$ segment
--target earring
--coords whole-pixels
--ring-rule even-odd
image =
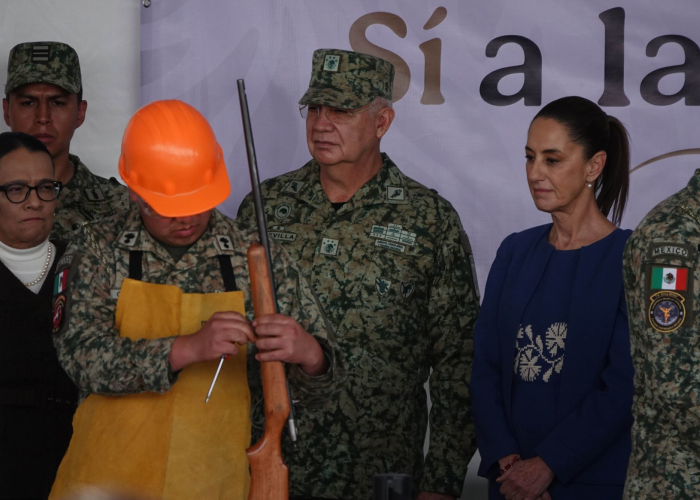
[[[593,186],[593,185],[592,183],[588,183],[587,186],[590,190]]]

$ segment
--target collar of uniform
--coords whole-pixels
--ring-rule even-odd
[[[219,255],[233,255],[235,251],[231,229],[226,221],[226,217],[217,210],[213,208],[208,226],[202,235],[189,249],[188,253],[193,252],[204,257],[209,257]],[[171,258],[168,253],[146,229],[142,222],[138,208],[132,208],[129,212],[124,225],[116,240],[116,245],[126,250],[136,250],[154,253],[167,260]],[[231,241],[231,249],[226,249],[215,243],[215,239],[221,236],[227,236]],[[135,234],[135,239],[133,243],[127,244],[129,232]]]
[[[696,221],[700,220],[700,169],[696,169],[693,176],[692,176],[687,185],[687,191],[690,196],[686,200],[683,209],[692,211],[695,215],[695,219]]]
[[[69,181],[62,188],[59,198],[60,202],[64,204],[70,201],[78,201],[80,198],[80,188],[84,182],[85,173],[88,172],[87,168],[76,155],[69,154],[69,159],[73,166],[73,175]]]
[[[700,169],[696,169],[687,186],[688,190],[689,190],[695,199],[700,200]]]
[[[320,165],[313,159],[296,172],[298,177],[289,181],[283,188],[283,194],[297,198],[317,208],[326,205],[331,205],[321,185],[320,178]],[[304,184],[298,192],[294,192],[286,188],[294,181],[304,182]]]
[[[378,173],[356,192],[353,196],[338,212],[340,214],[358,207],[382,203],[399,204],[408,204],[408,193],[406,187],[406,178],[385,152],[381,153],[382,165]],[[331,205],[322,187],[320,180],[320,167],[316,160],[312,160],[299,170],[299,181],[307,183],[298,193],[284,192],[288,195],[295,197],[317,208],[326,205]],[[403,194],[402,199],[391,200],[388,194],[390,188],[399,188]]]
[[[386,153],[381,153],[382,159],[382,165],[376,176],[370,180],[356,192],[353,196],[338,212],[339,215],[346,211],[352,210],[367,205],[375,205],[384,203],[393,204],[405,204],[409,203],[408,198],[409,194],[406,187],[406,178],[400,171]],[[394,199],[390,198],[390,193],[396,193],[397,191],[401,194]]]

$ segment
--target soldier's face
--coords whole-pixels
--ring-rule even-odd
[[[137,202],[143,223],[150,234],[157,240],[168,245],[177,247],[182,246],[189,246],[198,240],[206,229],[210,220],[211,210],[195,215],[184,217],[167,217],[161,216],[154,212],[152,208],[146,208],[140,201],[138,196],[131,192],[130,194],[132,201]]]
[[[538,118],[531,124],[525,149],[527,178],[530,191],[537,209],[550,213],[559,212],[571,213],[588,207],[588,203],[595,202],[593,189],[587,188],[588,181],[594,181],[599,174],[605,161],[605,152],[598,153],[589,160],[584,160],[584,151],[582,146],[573,142],[565,126],[552,118]]]
[[[78,102],[77,94],[70,94],[65,90],[55,85],[47,83],[32,83],[20,87],[10,92],[10,99],[3,99],[4,118],[7,125],[15,132],[23,132],[34,136],[44,143],[54,158],[68,154],[71,140],[75,130],[84,123],[87,101]]]
[[[32,190],[26,200],[20,203],[11,203],[4,193],[0,193],[0,241],[11,247],[20,249],[36,247],[46,240],[50,232],[53,221],[53,214],[56,204],[56,200],[48,202],[41,200],[37,195],[36,191]],[[23,148],[19,148],[0,158],[0,185],[5,186],[12,183],[21,183],[31,186],[35,186],[44,181],[51,181],[55,180],[51,158],[44,152],[31,152]]]
[[[387,131],[394,117],[394,111],[390,108],[385,108],[376,113],[371,111],[359,113],[353,116],[348,123],[337,124],[328,119],[324,106],[318,114],[309,114],[306,121],[307,144],[312,157],[323,167],[344,164],[355,164],[370,156],[379,146],[379,141]]]

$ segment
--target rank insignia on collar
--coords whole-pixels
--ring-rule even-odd
[[[135,231],[126,231],[120,236],[119,243],[129,247],[133,247],[138,239],[139,233]]]
[[[376,287],[380,295],[382,295],[386,294],[389,290],[391,285],[391,281],[381,278],[376,278],[375,283],[376,283]]]
[[[337,255],[338,251],[339,241],[336,239],[327,238],[323,238],[321,244],[320,253],[324,255]]]
[[[653,294],[650,298],[651,302],[648,313],[650,324],[656,330],[662,333],[669,333],[674,331],[681,327],[685,319],[686,313],[683,296],[675,292],[666,290]]]
[[[402,296],[406,299],[407,299],[412,295],[415,290],[415,285],[412,283],[408,283],[402,282],[400,286],[400,291]]]
[[[305,184],[305,182],[297,181],[291,181],[286,185],[282,191],[283,192],[293,193],[295,194],[299,193]]]
[[[386,196],[387,200],[394,201],[401,201],[405,200],[405,192],[404,188],[400,187],[392,186],[387,186]]]
[[[85,196],[89,201],[93,202],[104,201],[105,197],[103,193],[100,188],[86,188],[84,190]]]
[[[230,236],[226,235],[215,235],[215,240],[219,251],[232,251],[234,247]]]

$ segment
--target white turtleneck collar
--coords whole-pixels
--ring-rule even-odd
[[[55,257],[56,251],[55,246],[47,239],[38,246],[26,249],[17,249],[0,242],[0,261],[24,284],[34,282],[44,272],[41,280],[27,288],[33,292],[38,293],[44,282]],[[47,261],[48,252],[51,247],[51,258]]]

